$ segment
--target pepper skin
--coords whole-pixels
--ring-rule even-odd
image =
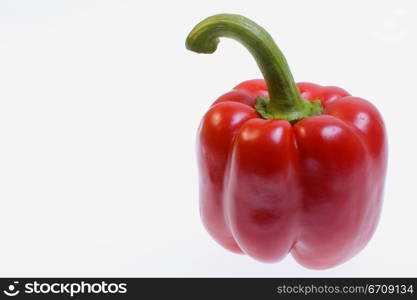
[[[235,15],[217,15],[204,20],[191,32],[187,41],[187,47],[193,51],[209,53],[214,52],[213,44],[219,36],[234,37],[251,51],[263,73],[265,80],[260,79],[245,81],[217,99],[202,119],[198,134],[198,160],[200,172],[200,213],[205,227],[215,240],[224,247],[234,252],[246,254],[260,261],[271,262],[279,261],[289,253],[303,266],[314,269],[323,269],[333,267],[346,261],[366,246],[376,228],[381,211],[387,158],[387,141],[382,117],[374,106],[366,100],[352,96],[342,88],[306,83],[294,83],[285,60],[275,44],[271,45],[269,35],[261,38],[265,45],[255,40],[256,47],[251,47],[251,40],[255,37],[247,33],[253,30],[258,38],[267,32],[259,33],[262,28],[244,17]],[[265,56],[274,49],[276,59],[280,59],[276,65],[279,70],[270,71],[271,57]],[[270,51],[263,51],[262,46]]]

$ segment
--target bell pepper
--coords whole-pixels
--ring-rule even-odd
[[[261,262],[273,262],[281,260],[290,252],[298,263],[308,268],[323,269],[341,264],[355,255],[368,243],[376,228],[381,210],[387,162],[387,140],[383,120],[375,106],[366,100],[351,95],[341,88],[310,83],[295,83],[285,58],[268,33],[261,27],[243,16],[228,14],[220,14],[208,18],[197,24],[186,39],[186,48],[197,53],[214,53],[220,37],[227,37],[237,40],[250,51],[263,75],[264,79],[249,80],[241,83],[215,101],[203,118],[198,131],[198,151],[200,198],[200,212],[203,223],[208,231],[219,244],[233,252],[246,254]]]

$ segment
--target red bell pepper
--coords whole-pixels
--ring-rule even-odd
[[[214,239],[227,249],[239,253],[244,253],[260,261],[271,262],[280,260],[290,252],[297,262],[308,268],[319,269],[329,268],[344,262],[359,252],[369,241],[377,225],[381,209],[387,161],[387,142],[384,125],[380,114],[370,102],[351,95],[341,88],[307,83],[295,84],[284,57],[268,33],[262,28],[245,17],[235,15],[223,14],[206,18],[192,30],[186,41],[187,48],[198,53],[213,53],[216,49],[219,37],[230,37],[242,43],[253,55],[265,79],[245,81],[217,99],[203,118],[198,133],[198,158],[200,173],[200,210],[203,223]]]

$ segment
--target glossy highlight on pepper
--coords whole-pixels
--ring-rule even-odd
[[[375,230],[380,216],[387,162],[387,141],[382,118],[375,106],[364,99],[352,96],[341,88],[310,83],[295,83],[283,55],[270,36],[263,28],[243,16],[227,14],[221,14],[204,19],[190,33],[186,42],[187,48],[198,53],[211,53],[215,51],[220,37],[230,37],[240,42],[251,52],[265,78],[245,81],[217,99],[202,119],[198,133],[198,155],[200,186],[200,211],[202,220],[207,230],[220,245],[234,252],[246,254],[260,261],[271,262],[279,261],[289,253],[303,266],[315,269],[329,268],[345,262],[365,247]]]

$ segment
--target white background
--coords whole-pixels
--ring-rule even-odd
[[[27,1],[0,1],[0,276],[255,276],[274,277],[285,276],[417,276],[416,118],[417,114],[416,84],[417,6],[415,1],[168,1]],[[202,227],[198,212],[198,193],[195,151],[195,135],[200,118],[214,99],[243,80],[260,77],[260,73],[248,52],[234,41],[224,39],[214,55],[200,55],[187,51],[184,46],[185,37],[195,24],[210,15],[223,12],[240,13],[258,22],[268,30],[286,55],[296,80],[341,86],[353,94],[370,100],[381,110],[387,126],[390,146],[389,167],[382,218],[377,231],[370,243],[359,255],[339,267],[322,271],[309,270],[297,265],[290,256],[276,264],[262,264],[247,257],[230,253],[216,244]]]

